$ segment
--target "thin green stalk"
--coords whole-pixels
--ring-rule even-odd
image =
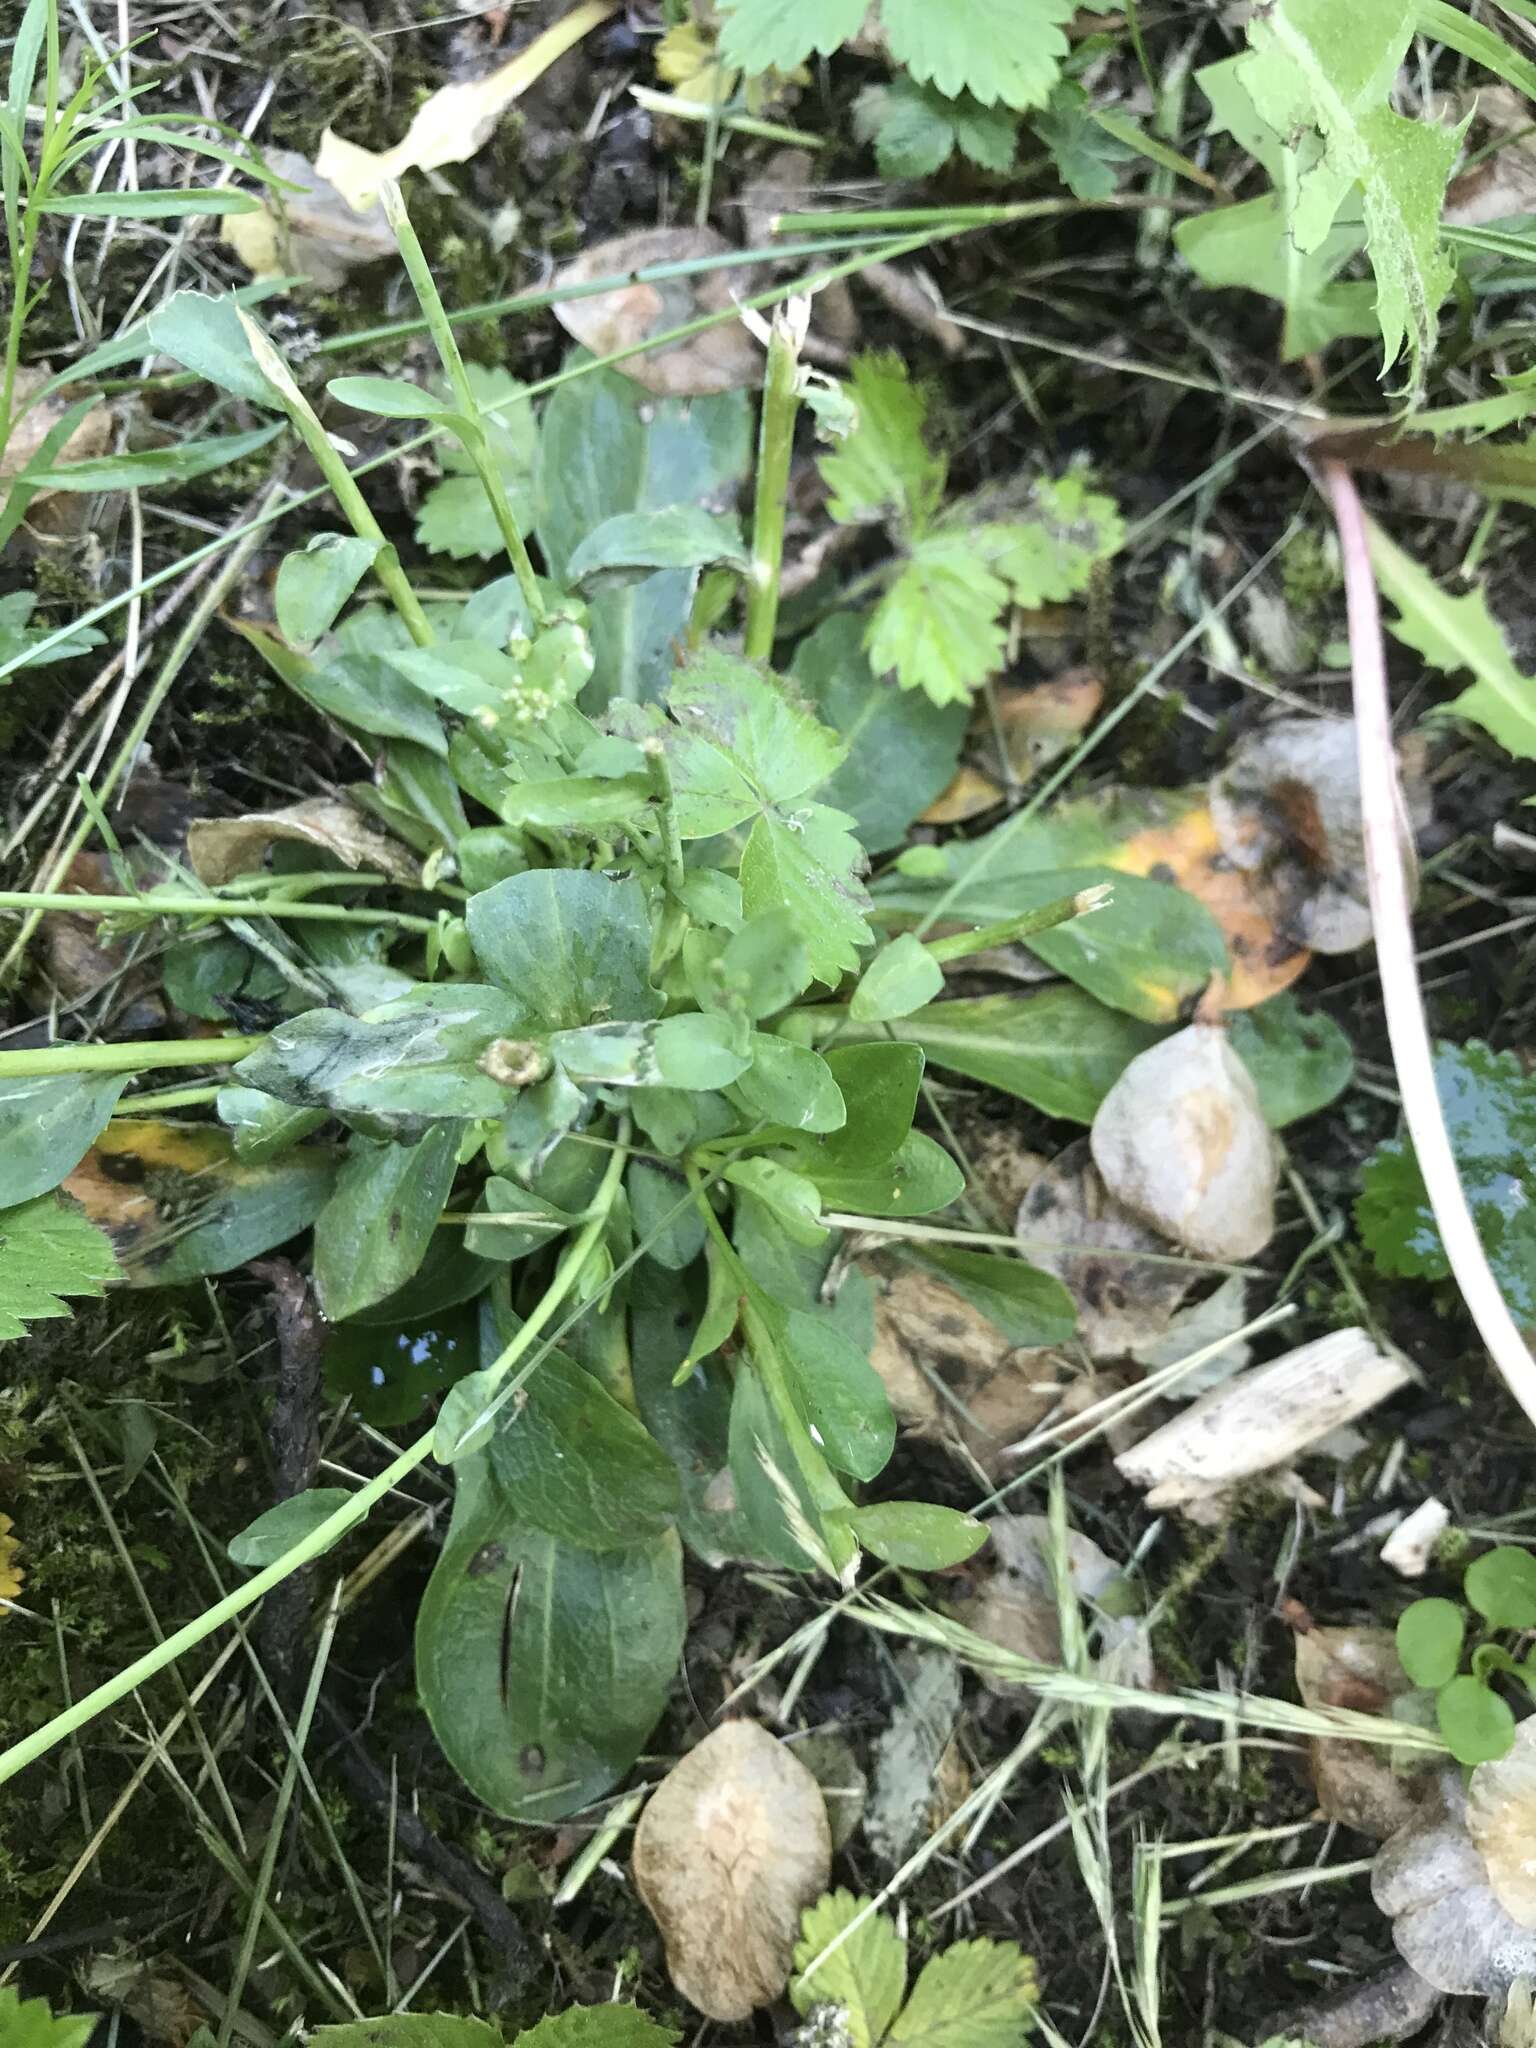
[[[286,1828],[287,1817],[299,1776],[299,1768],[313,1720],[339,1617],[342,1580],[338,1577],[324,1621],[294,1733],[294,1739],[275,1800],[252,1893],[247,1918],[217,2038],[219,2048],[228,2048],[239,2004],[252,1968]]]
[[[218,1086],[195,1086],[151,1091],[123,1099],[114,1110],[114,1119],[134,1115],[163,1113],[175,1109],[204,1106],[215,1102],[221,1090]]]
[[[0,891],[0,910],[61,911],[71,915],[117,917],[133,914],[175,917],[247,917],[388,924],[421,934],[437,930],[436,920],[405,913],[339,906],[312,900],[290,900],[279,897],[242,900],[211,895],[162,895],[136,896],[40,891]]]
[[[685,871],[681,837],[676,814],[675,792],[666,751],[659,739],[653,737],[644,742],[647,770],[658,801],[658,819],[662,844],[663,872],[666,892],[663,910],[654,934],[650,963],[651,978],[658,982],[682,943],[688,920],[682,901]]]
[[[291,374],[285,360],[256,323],[241,309],[236,311],[259,369],[278,395],[289,418],[320,469],[338,506],[356,535],[378,546],[373,569],[417,646],[431,646],[436,637],[403,567],[342,457]]]
[[[279,516],[286,493],[282,481],[275,481],[265,494],[256,514],[235,537],[228,559],[211,580],[176,637],[137,717],[132,723],[97,789],[104,802],[128,773],[172,685],[260,543],[266,525]],[[69,837],[55,862],[48,882],[57,889],[94,829],[88,815]],[[19,961],[43,914],[41,910],[30,910],[0,963],[0,984],[4,983]],[[186,564],[178,562],[162,573],[162,578],[176,575]],[[54,638],[66,637],[86,621],[62,628]],[[229,537],[222,536],[212,547],[229,545]],[[13,658],[16,666],[28,658],[24,653]],[[0,663],[0,677],[9,671]],[[125,592],[123,603],[134,594]]]
[[[795,424],[799,408],[799,353],[806,323],[792,310],[779,309],[773,317],[767,354],[758,450],[752,551],[747,587],[744,650],[749,658],[766,660],[771,658],[778,614],[786,506]]]
[[[266,1034],[247,1034],[198,1039],[96,1044],[56,1044],[38,1048],[0,1052],[0,1080],[88,1072],[147,1072],[159,1068],[234,1063],[266,1044]]]
[[[935,961],[944,964],[1020,940],[1060,925],[1105,906],[1112,896],[1112,884],[1100,884],[1064,897],[1019,916],[925,943],[925,949]]]
[[[412,226],[398,184],[388,179],[379,191],[386,218],[395,235],[410,280],[453,393],[460,417],[453,425],[485,491],[529,613],[537,627],[547,624],[547,611],[529,553],[509,500],[500,467],[493,459],[481,421],[481,411],[425,254]]]
[[[37,1730],[0,1753],[1,1785],[192,1649],[293,1574],[328,1551],[431,1455],[435,1431],[428,1430],[297,1544],[160,1643]],[[606,1228],[610,1212],[620,1190],[628,1152],[622,1141],[608,1166],[594,1200],[590,1218],[570,1244],[542,1299],[487,1372],[491,1387],[503,1379],[534,1344],[562,1302],[571,1294]],[[627,1135],[627,1121],[621,1128],[621,1139]]]

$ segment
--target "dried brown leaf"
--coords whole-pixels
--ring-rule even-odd
[[[816,1780],[788,1749],[754,1722],[724,1722],[670,1771],[644,1808],[636,1833],[633,1860],[635,1881],[664,1938],[671,1981],[700,2011],[721,2022],[740,2022],[778,1997],[787,1985],[801,1912],[825,1890],[830,1873],[831,1841],[825,1803]]]
[[[1387,1628],[1363,1627],[1314,1627],[1295,1636],[1295,1668],[1298,1693],[1304,1705],[1377,1713],[1389,1712],[1392,1702],[1413,1689],[1398,1657],[1394,1633]],[[1429,1782],[1424,1776],[1406,1776],[1393,1768],[1391,1753],[1365,1743],[1322,1737],[1308,1746],[1319,1807],[1326,1817],[1382,1840],[1404,1825],[1417,1810]]]
[[[199,880],[212,887],[260,869],[268,847],[275,842],[301,842],[333,856],[351,870],[376,868],[392,880],[412,884],[419,879],[420,868],[412,855],[341,798],[311,798],[274,812],[246,814],[235,818],[199,820],[188,831],[188,859]]]

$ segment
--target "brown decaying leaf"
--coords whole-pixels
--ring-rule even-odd
[[[1126,873],[1175,884],[1204,904],[1221,928],[1231,960],[1230,972],[1216,978],[1203,1010],[1247,1010],[1290,986],[1309,965],[1310,952],[1275,926],[1273,908],[1252,872],[1230,859],[1209,804],[1201,790],[1188,790],[1167,797],[1167,822],[1148,827],[1109,852],[1106,864]]]
[[[1079,667],[1068,669],[1048,681],[1031,685],[997,684],[992,692],[996,718],[1013,770],[1024,778],[1060,757],[1095,717],[1103,701],[1103,683],[1090,669]],[[992,719],[980,705],[971,727],[975,736],[986,737],[992,733]]]
[[[956,1615],[968,1628],[1007,1651],[1042,1665],[1059,1666],[1062,1654],[1060,1616],[1051,1562],[1052,1532],[1047,1516],[1001,1514],[988,1519],[991,1542],[980,1561],[991,1561],[992,1569],[971,1597],[957,1604]],[[1092,1602],[1119,1573],[1119,1567],[1093,1539],[1069,1529],[1066,1533],[1066,1575],[1080,1599]],[[1005,1696],[1028,1692],[1028,1688],[988,1677],[988,1688]]]
[[[1359,793],[1356,734],[1354,721],[1291,716],[1261,727],[1243,739],[1211,786],[1211,812],[1223,855],[1237,867],[1257,877],[1277,930],[1319,953],[1344,953],[1363,947],[1371,935]],[[1399,819],[1399,837],[1411,885],[1414,877],[1412,820]]]
[[[1078,1338],[1094,1358],[1121,1357],[1165,1334],[1181,1302],[1202,1276],[1199,1267],[1178,1261],[1175,1248],[1111,1195],[1094,1163],[1088,1138],[1070,1143],[1032,1184],[1018,1210],[1015,1230],[1025,1256],[1062,1280],[1078,1304]],[[1158,1260],[1123,1256],[1139,1252],[1162,1254]]]
[[[756,1723],[730,1720],[716,1729],[668,1773],[643,1810],[634,1841],[633,1872],[641,1896],[663,1935],[671,1981],[700,2011],[721,2022],[738,2023],[778,1997],[787,1985],[801,1912],[825,1890],[830,1873],[831,1841],[825,1804],[816,1780],[787,1748]]]
[[[944,825],[968,822],[994,808],[1003,800],[1004,790],[989,773],[968,764],[962,764],[946,787],[921,815],[920,822],[927,825]]]
[[[903,1427],[958,1449],[992,1479],[1002,1479],[1012,1468],[1011,1449],[1049,1418],[1066,1420],[1103,1397],[1110,1387],[1102,1376],[1064,1377],[1064,1361],[1053,1350],[1013,1348],[989,1318],[933,1274],[879,1255],[859,1263],[875,1287],[875,1337],[870,1356]]]
[[[1295,1670],[1298,1693],[1304,1706],[1388,1713],[1393,1702],[1413,1689],[1398,1657],[1394,1631],[1377,1627],[1313,1627],[1295,1635]],[[1382,1840],[1407,1823],[1419,1807],[1430,1781],[1426,1775],[1408,1776],[1392,1768],[1392,1753],[1369,1744],[1329,1737],[1310,1742],[1310,1759],[1319,1807],[1327,1818]]]
[[[1144,1221],[1203,1257],[1241,1261],[1263,1250],[1273,1232],[1279,1153],[1262,1112],[1255,1084],[1218,1025],[1189,1026],[1133,1058],[1096,1111],[1090,1137],[1094,1160],[1110,1193]]]
[[[599,356],[610,354],[704,315],[726,310],[751,289],[744,271],[730,267],[658,283],[633,282],[598,295],[561,301],[552,310],[571,337]],[[732,319],[690,338],[616,366],[658,397],[690,397],[714,394],[758,383],[762,372],[763,354],[739,320]],[[654,265],[728,254],[732,245],[713,229],[682,227],[644,230],[591,247],[556,275],[555,286],[569,286]]]
[[[17,476],[38,454],[48,434],[81,394],[67,387],[33,406],[15,425],[0,457],[0,481]],[[108,450],[112,428],[111,415],[104,403],[95,403],[88,409],[50,460],[54,463],[68,463],[98,457]],[[51,373],[44,367],[21,367],[16,371],[13,410],[22,406],[48,381]],[[34,504],[52,494],[40,490],[33,499]]]
[[[199,820],[188,829],[188,860],[199,880],[211,886],[223,885],[235,876],[260,871],[267,848],[277,841],[305,843],[329,854],[353,870],[376,868],[391,879],[408,884],[419,880],[419,865],[406,849],[367,820],[351,804],[340,798],[312,798],[273,812],[245,814],[236,818]]]

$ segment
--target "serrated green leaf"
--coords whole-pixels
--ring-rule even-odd
[[[517,2036],[512,2048],[670,2048],[682,2038],[675,2029],[663,2025],[629,2005],[612,2003],[598,2006],[571,2008],[562,2013],[547,2016]]]
[[[900,2008],[905,1987],[907,1963],[906,1942],[890,1920],[868,1909],[872,1902],[840,1889],[824,1896],[803,1913],[789,1990],[791,2002],[803,2017],[821,2005],[835,2004],[844,2010],[850,2048],[879,2048]],[[845,1931],[861,1913],[866,1914],[855,1931],[844,1939]]]
[[[1364,244],[1363,223],[1339,222],[1315,251],[1302,252],[1291,233],[1280,193],[1270,193],[1236,205],[1217,206],[1175,224],[1174,244],[1203,283],[1214,288],[1256,291],[1281,302],[1284,314],[1279,354],[1287,362],[1322,350],[1337,338],[1366,338],[1377,331],[1374,288],[1370,284],[1340,281],[1338,274]]]
[[[1061,26],[1075,13],[1074,0],[946,0],[938,7],[929,0],[881,0],[881,20],[891,58],[918,79],[953,97],[966,90],[987,107],[999,101],[1020,109],[1042,105],[1056,82],[1069,47]]]
[[[912,531],[928,522],[942,498],[947,471],[945,460],[931,451],[924,435],[928,400],[899,357],[891,353],[872,353],[856,357],[847,385],[857,415],[852,429],[819,457],[819,468],[830,493],[828,509],[840,523],[892,522]]]
[[[1451,595],[1373,523],[1369,533],[1372,562],[1379,584],[1400,613],[1389,629],[1444,674],[1470,673],[1476,680],[1448,705],[1441,707],[1447,715],[1462,716],[1482,726],[1510,753],[1520,759],[1536,759],[1536,679],[1523,675],[1515,665],[1502,629],[1489,610],[1486,592],[1480,585],[1459,596]]]
[[[54,2015],[42,1999],[23,2000],[15,1986],[0,1987],[0,2048],[85,2048],[97,2025],[97,2015]]]
[[[1517,1322],[1536,1322],[1536,1186],[1531,1179],[1536,1152],[1536,1078],[1526,1075],[1516,1057],[1471,1040],[1463,1046],[1436,1044],[1435,1074],[1442,1109],[1462,1183],[1493,1272]],[[1406,1133],[1381,1144],[1363,1169],[1355,1214],[1360,1233],[1378,1266],[1387,1273],[1437,1280],[1449,1277],[1450,1267],[1411,1143]]]
[[[1084,201],[1100,201],[1112,196],[1118,185],[1117,167],[1133,158],[1135,153],[1095,121],[1087,92],[1074,80],[1063,80],[1055,86],[1045,107],[1033,117],[1030,125],[1049,152],[1059,176],[1071,192]]]
[[[854,127],[859,140],[874,144],[877,165],[884,177],[895,180],[921,179],[938,170],[951,154],[957,138],[948,103],[938,94],[908,78],[898,76],[890,86],[865,88],[854,105]]]
[[[1460,142],[1456,132],[1398,115],[1389,104],[1390,90],[1415,28],[1411,0],[1358,0],[1344,13],[1328,0],[1277,0],[1249,23],[1250,52],[1237,74],[1259,118],[1293,153],[1285,193],[1289,227],[1302,254],[1321,248],[1352,185],[1360,186],[1370,255],[1377,282],[1377,310],[1388,366],[1408,347],[1412,380],[1418,386],[1435,338],[1435,315],[1454,274],[1439,237],[1443,194]]]
[[[736,655],[706,649],[675,675],[666,702],[681,733],[670,742],[683,771],[677,776],[679,828],[685,838],[710,836],[742,822],[762,808],[789,805],[818,789],[844,761],[847,745],[792,698],[777,679]]]
[[[788,815],[760,816],[753,828],[741,858],[740,875],[744,907],[749,918],[784,909],[796,923],[805,945],[812,975],[831,988],[858,965],[859,948],[872,940],[873,933],[864,915],[870,900],[859,876],[865,862],[863,850],[846,827],[854,822],[847,815],[816,803]]]
[[[926,1964],[887,2039],[906,2048],[1017,2048],[1032,2028],[1038,1988],[1034,1963],[1015,1943],[977,1940],[957,1943]]]
[[[879,674],[893,673],[902,689],[920,689],[937,705],[967,703],[987,679],[1003,667],[1008,640],[998,617],[1008,600],[1008,587],[962,534],[942,533],[921,537],[870,616],[864,641],[871,666]]]
[[[439,2013],[406,2013],[318,2027],[308,2037],[320,2048],[505,2048],[504,2037],[493,2024],[476,2018]]]
[[[118,1269],[109,1239],[74,1206],[56,1197],[44,1196],[0,1211],[0,1341],[22,1336],[27,1322],[70,1315],[66,1297],[100,1297]]]
[[[755,75],[769,69],[790,73],[814,54],[829,55],[858,33],[868,9],[868,0],[721,0],[722,29],[719,48],[723,62]]]

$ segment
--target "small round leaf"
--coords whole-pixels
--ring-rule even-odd
[[[1468,1765],[1492,1761],[1506,1754],[1514,1740],[1515,1722],[1507,1702],[1469,1675],[1453,1678],[1437,1695],[1436,1712],[1439,1729],[1457,1762]]]
[[[1445,1685],[1454,1677],[1459,1667],[1465,1628],[1463,1612],[1452,1602],[1441,1597],[1418,1600],[1407,1608],[1397,1623],[1396,1638],[1399,1657],[1405,1672],[1415,1686],[1435,1689]]]
[[[1464,1575],[1467,1600],[1493,1627],[1519,1630],[1536,1629],[1536,1558],[1522,1548],[1507,1546],[1496,1549],[1475,1560]]]

